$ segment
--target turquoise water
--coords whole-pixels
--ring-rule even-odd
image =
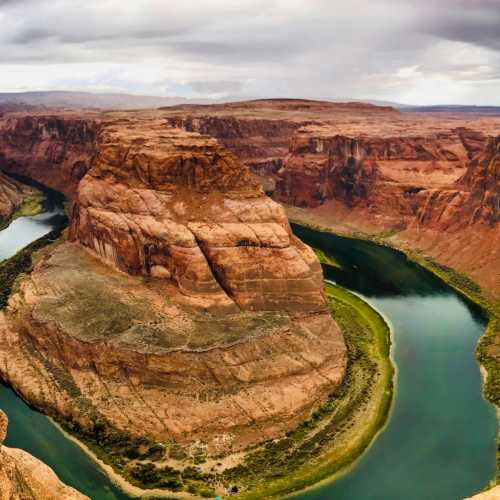
[[[442,282],[398,252],[366,242],[342,238],[295,227],[296,234],[306,242],[334,256],[343,265],[341,270],[324,265],[325,277],[364,296],[389,319],[394,328],[395,343],[393,353],[398,371],[394,405],[388,425],[372,446],[346,475],[336,481],[296,496],[303,500],[455,500],[468,496],[484,487],[495,471],[496,421],[494,408],[482,398],[479,368],[474,356],[477,340],[484,330],[484,322],[478,312]],[[128,499],[77,446],[67,439],[46,417],[31,409],[7,387],[0,385],[0,407],[11,417],[6,445],[25,449],[52,467],[63,481],[75,487],[95,500],[117,500]],[[56,222],[57,210],[35,217],[19,219],[0,234],[0,259],[9,257],[22,247],[51,230]]]
[[[476,309],[435,276],[408,260],[404,254],[367,242],[339,237],[294,226],[294,231],[303,241],[335,257],[343,269],[324,266],[325,277],[362,295],[389,319],[394,329],[393,355],[397,368],[397,381],[392,412],[387,426],[369,449],[349,472],[336,481],[296,496],[302,500],[336,499],[342,500],[455,500],[464,498],[482,489],[495,474],[497,420],[494,407],[483,399],[480,371],[474,354],[478,339],[484,332],[485,323]]]

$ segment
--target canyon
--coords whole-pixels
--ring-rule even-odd
[[[89,498],[62,484],[51,470],[45,465],[24,451],[3,446],[7,431],[8,420],[5,414],[0,409],[0,500],[58,500],[62,499],[69,500],[84,500]]]
[[[392,108],[361,104],[279,99],[205,106],[187,105],[140,111],[11,111],[0,116],[0,216],[7,220],[33,191],[15,179],[29,179],[66,195],[70,224],[62,238],[33,254],[33,271],[16,282],[7,307],[0,311],[0,376],[31,404],[84,438],[101,436],[121,455],[160,447],[169,466],[182,467],[186,456],[195,464],[207,462],[217,474],[244,461],[245,451],[284,436],[315,415],[345,379],[348,365],[346,342],[324,299],[322,267],[313,251],[293,235],[287,217],[350,234],[376,235],[387,243],[421,253],[472,277],[494,298],[500,291],[499,171],[500,165],[500,117],[405,113]]]
[[[112,431],[163,443],[169,449],[182,447],[190,454],[207,456],[238,451],[284,434],[313,413],[344,378],[347,356],[342,334],[331,316],[324,297],[321,267],[313,251],[293,235],[282,207],[268,198],[250,172],[214,139],[165,126],[165,121],[148,115],[131,119],[117,114],[84,120],[68,116],[7,117],[0,125],[2,170],[25,176],[65,193],[73,206],[68,236],[34,255],[34,271],[20,283],[0,316],[0,375],[29,402],[46,413],[90,433],[103,426]]]
[[[348,234],[382,235],[393,245],[419,251],[443,264],[468,274],[494,296],[500,292],[500,258],[498,148],[500,121],[499,116],[475,115],[456,113],[416,113],[358,103],[337,104],[324,102],[277,99],[209,106],[182,106],[165,111],[170,124],[216,137],[260,177],[268,193],[287,206],[290,217]]]

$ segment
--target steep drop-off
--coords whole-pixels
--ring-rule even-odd
[[[277,201],[302,209],[290,211],[293,216],[346,232],[380,233],[393,236],[394,243],[416,250],[422,250],[429,256],[470,275],[492,293],[500,293],[500,276],[491,270],[499,268],[498,187],[494,171],[475,167],[481,157],[489,155],[488,137],[497,136],[500,130],[500,119],[496,117],[470,116],[463,114],[436,114],[402,113],[393,109],[357,104],[339,104],[284,99],[165,110],[168,122],[190,129],[199,130],[219,138],[248,165],[265,176],[267,189]],[[250,144],[259,144],[258,158],[269,158],[268,168],[260,171],[253,162]]]
[[[78,143],[91,157],[80,157],[90,168],[77,189],[68,241],[41,252],[31,276],[23,281],[0,317],[0,374],[33,405],[89,431],[104,427],[187,448],[189,453],[228,453],[282,434],[310,415],[343,379],[346,367],[346,351],[341,332],[330,316],[323,293],[321,268],[313,252],[293,236],[282,208],[265,196],[249,172],[213,139],[165,127],[163,119],[107,119],[101,123],[97,137],[89,136],[92,144]],[[31,160],[25,156],[26,165],[37,164],[37,147]],[[57,171],[67,180],[68,170],[63,162]],[[15,165],[7,150],[3,150],[5,163]],[[64,118],[58,129],[67,130]],[[42,152],[52,149],[48,140]],[[45,174],[33,171],[38,180]],[[52,187],[63,181],[53,178]]]
[[[38,115],[6,114],[0,121],[0,170],[27,177],[37,181],[70,197],[74,196],[79,182],[88,170],[95,152],[95,144],[98,125],[91,115],[87,118],[67,117],[63,114],[46,116]]]

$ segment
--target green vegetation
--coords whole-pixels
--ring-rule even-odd
[[[13,220],[17,218],[37,215],[42,212],[44,208],[44,204],[46,197],[42,192],[37,192],[32,195],[26,198],[22,205],[15,211],[12,218]]]
[[[42,212],[44,208],[44,203],[46,199],[45,195],[41,192],[35,192],[35,193],[27,197],[19,207],[15,211],[9,219],[0,222],[0,230],[2,230],[9,226],[10,223],[16,219],[22,217],[33,216],[38,214]]]
[[[477,357],[486,374],[483,391],[485,398],[500,408],[500,299],[489,296],[468,276],[440,263],[418,251],[409,251],[398,248],[386,240],[396,233],[391,231],[385,233],[373,234],[356,232],[350,233],[335,232],[325,227],[298,219],[289,218],[291,222],[321,232],[325,232],[356,239],[366,240],[401,251],[406,254],[409,259],[415,262],[440,278],[477,307],[487,323],[486,331],[479,341],[476,351]],[[500,432],[497,442],[497,484],[500,484]]]
[[[347,376],[344,381],[310,417],[281,439],[271,440],[250,451],[242,463],[222,472],[203,472],[195,465],[201,461],[192,452],[189,456],[176,442],[154,443],[147,439],[133,437],[115,429],[95,416],[93,426],[83,430],[77,423],[59,422],[66,430],[77,437],[101,460],[111,466],[129,482],[144,489],[163,488],[173,491],[186,491],[209,499],[220,486],[238,485],[240,492],[235,498],[264,498],[279,497],[314,484],[344,469],[360,456],[386,421],[392,398],[393,368],[389,357],[390,347],[390,330],[383,318],[365,302],[345,289],[327,283],[326,293],[332,312],[343,332],[348,350]],[[177,465],[177,469],[171,466],[173,460]],[[182,468],[178,466],[179,461],[185,464]]]
[[[44,247],[55,242],[61,235],[63,228],[59,230],[55,230],[28,245],[11,258],[0,263],[0,310],[7,305],[8,299],[12,292],[17,279],[22,274],[30,273],[32,269],[32,254]]]
[[[356,460],[369,445],[387,419],[392,399],[393,379],[393,368],[390,359],[390,330],[383,318],[365,302],[345,289],[327,283],[326,292],[333,315],[342,329],[348,350],[348,362],[347,375],[343,383],[311,417],[281,439],[268,442],[248,455],[243,464],[224,472],[226,482],[242,483],[248,490],[239,494],[237,498],[251,499],[281,497],[294,491],[310,486],[339,472]]]
[[[365,302],[343,288],[326,284],[326,294],[332,313],[343,332],[348,351],[347,373],[344,381],[308,419],[286,434],[283,438],[269,441],[249,451],[243,462],[220,473],[214,471],[204,472],[195,465],[204,461],[204,456],[189,455],[175,442],[159,443],[129,435],[112,427],[81,394],[69,371],[59,367],[47,366],[57,384],[73,398],[91,423],[83,429],[78,423],[59,420],[61,426],[80,440],[100,459],[110,466],[132,484],[146,489],[162,488],[174,491],[186,491],[209,499],[220,486],[237,485],[240,492],[234,498],[264,498],[279,497],[314,484],[339,472],[356,460],[369,445],[387,419],[392,398],[393,380],[393,368],[390,359],[390,330],[383,318]],[[62,231],[55,231],[33,243],[0,265],[0,279],[2,284],[0,307],[4,307],[20,275],[31,272],[36,251],[56,241]],[[248,318],[247,326],[260,330],[262,320],[270,326],[281,323],[282,319],[274,316],[255,319]],[[74,272],[68,267],[68,280]],[[228,325],[216,325],[217,330]]]
[[[342,267],[334,257],[325,253],[325,252],[320,249],[314,249],[315,253],[322,264],[331,265],[329,266],[340,268]]]

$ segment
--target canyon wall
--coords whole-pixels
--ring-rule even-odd
[[[24,451],[3,446],[7,431],[7,425],[8,421],[6,416],[0,409],[0,500],[80,500],[89,499],[72,488],[65,486],[57,477],[49,467]]]
[[[7,114],[0,119],[0,170],[29,178],[63,193],[70,198],[75,194],[79,182],[88,170],[94,156],[97,130],[97,124],[92,118],[84,119],[75,117],[67,118],[63,115],[24,115],[16,113]]]
[[[79,151],[90,150],[91,158],[80,158],[90,167],[75,191],[69,238],[38,256],[37,265],[10,300],[8,309],[0,314],[0,375],[31,403],[47,412],[90,430],[103,422],[110,428],[164,442],[175,442],[185,447],[204,446],[208,453],[234,452],[282,434],[307,418],[343,380],[348,360],[342,334],[330,314],[324,297],[321,268],[313,251],[294,237],[282,207],[267,197],[250,172],[212,138],[168,127],[160,116],[106,115],[90,145],[79,144]],[[53,170],[52,187],[69,177],[65,161]],[[41,149],[33,148],[34,157],[25,164],[46,165],[35,157]],[[14,165],[7,152],[3,150],[5,162]],[[50,141],[44,144],[43,153],[51,149]]]
[[[297,101],[281,100],[236,103],[226,108],[219,106],[191,107],[189,120],[171,116],[175,111],[166,112],[167,122],[190,128],[203,127],[206,133],[218,137],[225,136],[224,126],[210,127],[211,122],[235,123],[233,129],[244,132],[250,119],[260,129],[251,131],[253,138],[260,135],[261,157],[265,158],[266,142],[279,144],[279,148],[269,146],[269,155],[276,167],[265,171],[267,189],[277,201],[303,210],[290,210],[292,216],[343,232],[382,233],[397,245],[424,252],[429,256],[470,275],[490,292],[500,293],[500,276],[495,270],[500,266],[498,212],[498,178],[492,158],[500,128],[500,120],[496,117],[474,117],[457,114],[422,115],[417,113],[404,113],[388,108],[313,102],[309,107]],[[237,133],[238,143],[229,141],[226,146],[248,164],[252,164],[243,146],[247,140],[244,133]],[[273,133],[273,126],[284,129],[282,133]]]

